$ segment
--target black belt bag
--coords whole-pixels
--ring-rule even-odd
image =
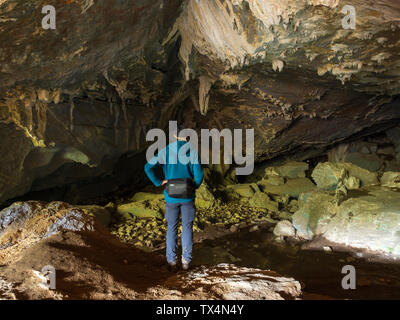
[[[168,195],[173,198],[186,199],[194,198],[195,194],[195,187],[193,181],[190,179],[183,178],[181,179],[174,179],[168,180],[167,184],[165,189]]]

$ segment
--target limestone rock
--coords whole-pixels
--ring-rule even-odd
[[[359,179],[361,183],[361,186],[366,186],[371,185],[378,184],[377,175],[367,170],[350,163],[334,163],[327,162],[323,163],[319,163],[313,171],[312,176],[318,187],[322,190],[332,191],[336,189],[340,183],[346,184],[346,180],[351,177],[352,181],[347,183],[348,185],[352,185],[352,187],[355,187],[354,182],[357,182],[353,179],[355,178]]]
[[[82,209],[75,207],[63,202],[55,202],[47,203],[35,201],[29,201],[27,202],[16,202],[11,206],[0,211],[0,261],[4,263],[17,257],[19,253],[41,240],[49,237],[63,230],[68,231],[77,231],[94,230],[95,224],[95,220],[84,212]]]
[[[387,171],[389,172],[384,172],[384,173],[381,179],[381,185],[383,186],[396,188],[400,188],[400,172],[395,172]]]
[[[399,193],[384,188],[373,186],[360,189],[355,197],[349,197],[343,201],[340,205],[336,205],[334,195],[323,192],[312,192],[302,197],[300,208],[293,216],[293,224],[297,231],[297,235],[306,239],[312,239],[317,236],[321,236],[330,241],[356,248],[362,248],[400,255],[400,200]]]
[[[215,203],[216,200],[214,196],[211,192],[210,190],[205,183],[202,183],[202,184],[196,191],[195,206],[200,208],[207,209],[211,208]]]
[[[142,201],[137,201],[119,205],[117,208],[117,212],[121,217],[125,219],[129,219],[133,216],[144,218],[151,218],[153,217],[158,218],[162,218],[165,211],[165,202],[162,200],[144,200]]]
[[[164,199],[164,194],[157,194],[145,192],[138,192],[132,197],[132,201],[136,202],[137,201],[142,201],[147,200],[151,201],[152,200],[157,200]]]
[[[283,220],[283,221],[278,222],[273,231],[274,235],[280,237],[280,236],[289,237],[293,237],[296,235],[296,231],[291,222],[287,220]]]
[[[283,185],[285,183],[285,179],[283,177],[275,175],[270,175],[265,179],[263,179],[263,183],[271,185],[278,186]]]
[[[142,154],[147,147],[145,136],[150,128],[164,128],[177,107],[184,102],[186,125],[191,128],[254,128],[255,163],[312,149],[318,156],[326,146],[357,134],[366,135],[400,118],[399,97],[399,43],[397,39],[400,11],[396,1],[356,1],[357,10],[379,12],[380,16],[364,14],[353,33],[343,30],[340,22],[343,18],[336,1],[318,0],[307,1],[241,0],[212,1],[182,0],[143,0],[134,2],[122,0],[112,4],[106,1],[64,1],[57,10],[57,26],[69,25],[68,32],[45,30],[41,26],[43,2],[0,0],[2,47],[0,54],[1,75],[0,80],[0,154],[0,202],[33,192],[55,187],[65,188],[68,196],[70,186],[104,178],[99,189],[95,183],[89,188],[93,197],[112,192],[129,180],[142,178],[142,161],[131,158],[130,165],[121,166],[118,161]],[[235,183],[230,173],[221,177],[224,185]],[[276,74],[271,68],[271,64],[282,72]],[[117,168],[122,174],[114,176]]]
[[[231,264],[219,264],[213,267],[207,267],[203,266],[195,269],[186,274],[177,276],[167,280],[166,285],[176,282],[175,286],[190,289],[192,294],[195,294],[197,288],[202,287],[209,288],[209,297],[219,297],[226,300],[279,300],[300,298],[301,294],[301,287],[300,283],[292,278],[288,278],[282,277],[271,271],[236,266]]]
[[[257,185],[258,184],[234,184],[236,185],[231,185],[227,186],[227,189],[232,192],[242,197],[249,198],[253,196],[259,189]]]
[[[351,176],[346,179],[345,180],[345,185],[346,189],[351,190],[357,189],[360,188],[361,183],[359,179]]]
[[[339,182],[344,180],[346,176],[346,170],[342,167],[337,164],[327,162],[325,163],[319,163],[313,171],[311,176],[316,183],[318,187],[323,190],[334,190],[338,187]]]
[[[259,182],[259,184],[263,191],[270,194],[281,195],[287,195],[291,197],[298,198],[301,193],[305,192],[309,192],[315,189],[317,187],[307,178],[298,178],[296,179],[287,179],[286,183],[282,185],[277,185],[279,186],[269,184],[267,180],[263,180]]]
[[[383,161],[380,157],[375,154],[366,154],[354,152],[355,153],[349,153],[346,158],[346,162],[352,163],[360,167],[369,171],[374,172],[378,171],[382,166],[383,165]]]
[[[266,168],[266,176],[272,176],[277,175],[281,177],[292,178],[301,178],[305,177],[305,171],[308,170],[309,166],[307,163],[303,162],[289,161],[283,165],[275,167],[272,167]]]
[[[249,201],[249,205],[255,207],[268,209],[268,210],[273,212],[277,212],[279,208],[279,204],[276,202],[271,200],[269,196],[265,193],[261,192],[258,192],[254,194],[254,195]]]

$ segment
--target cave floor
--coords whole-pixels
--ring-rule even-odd
[[[166,266],[163,249],[147,252],[121,242],[106,231],[94,232],[67,232],[55,235],[34,245],[25,252],[20,260],[8,266],[0,266],[0,298],[7,295],[2,291],[2,286],[13,286],[16,299],[198,299],[210,299],[210,294],[205,292],[200,295],[174,295],[180,290],[179,275],[185,274],[180,271],[176,279]],[[269,225],[259,227],[256,231],[250,226],[228,234],[224,234],[206,230],[202,240],[197,233],[192,268],[201,266],[210,267],[223,263],[233,264],[237,266],[265,270],[272,270],[282,276],[297,279],[302,285],[302,299],[308,300],[317,299],[400,299],[400,262],[379,259],[374,255],[368,256],[365,252],[357,251],[349,252],[339,251],[335,248],[330,252],[309,248],[302,243],[289,240],[277,242]],[[54,293],[38,288],[36,278],[32,277],[31,270],[40,270],[42,265],[53,264],[57,271],[57,289]],[[341,273],[343,265],[353,265],[356,270],[357,286],[355,290],[344,290],[341,286],[342,279],[345,275]],[[2,277],[8,281],[2,284]]]
[[[272,233],[262,229],[252,232],[248,229],[215,239],[208,239],[196,244],[194,248],[194,254],[193,267],[201,265],[212,265],[225,262],[229,262],[239,266],[251,267],[263,269],[271,269],[286,277],[292,277],[301,282],[304,294],[302,299],[400,299],[400,262],[386,260],[382,257],[378,259],[376,255],[368,255],[359,251],[336,251],[326,252],[320,249],[306,249],[302,243],[291,243],[287,241],[276,242]],[[356,290],[344,290],[340,284],[345,274],[340,273],[344,265],[353,265],[356,270]]]

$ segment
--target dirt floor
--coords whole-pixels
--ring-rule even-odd
[[[0,298],[7,299],[164,299],[194,299],[198,300],[235,298],[238,294],[242,299],[268,299],[299,298],[301,294],[301,284],[293,279],[281,277],[272,271],[239,267],[227,264],[209,267],[196,267],[193,271],[172,270],[166,265],[164,255],[156,252],[145,252],[121,242],[104,228],[97,226],[95,231],[61,232],[37,243],[24,251],[18,260],[6,266],[0,266]],[[56,290],[49,290],[41,285],[43,280],[38,275],[45,265],[52,265],[56,271]],[[238,290],[237,286],[250,287],[250,290]]]
[[[40,242],[28,249],[24,253],[21,260],[1,269],[1,273],[6,277],[7,281],[18,284],[16,289],[22,293],[17,298],[37,299],[52,298],[48,290],[43,290],[35,284],[37,280],[30,270],[40,271],[44,265],[52,265],[57,271],[57,288],[54,298],[71,299],[144,299],[153,298],[147,289],[161,284],[171,276],[162,256],[155,253],[147,253],[135,248],[127,246],[111,235],[105,229],[97,232],[67,232],[58,234]]]

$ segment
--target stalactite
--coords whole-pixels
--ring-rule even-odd
[[[73,122],[74,122],[73,113],[75,108],[74,99],[73,101],[74,97],[72,96],[70,96],[70,129],[72,132],[74,127]]]
[[[207,76],[201,76],[199,79],[200,83],[199,88],[199,100],[200,112],[202,115],[206,115],[207,113],[208,108],[209,104],[210,92],[211,87],[214,82],[214,80]]]
[[[113,106],[112,97],[110,94],[108,97],[109,107],[110,116],[111,115],[113,115]]]
[[[126,102],[125,99],[122,99],[122,103],[121,105],[125,121],[128,123],[127,110]]]

